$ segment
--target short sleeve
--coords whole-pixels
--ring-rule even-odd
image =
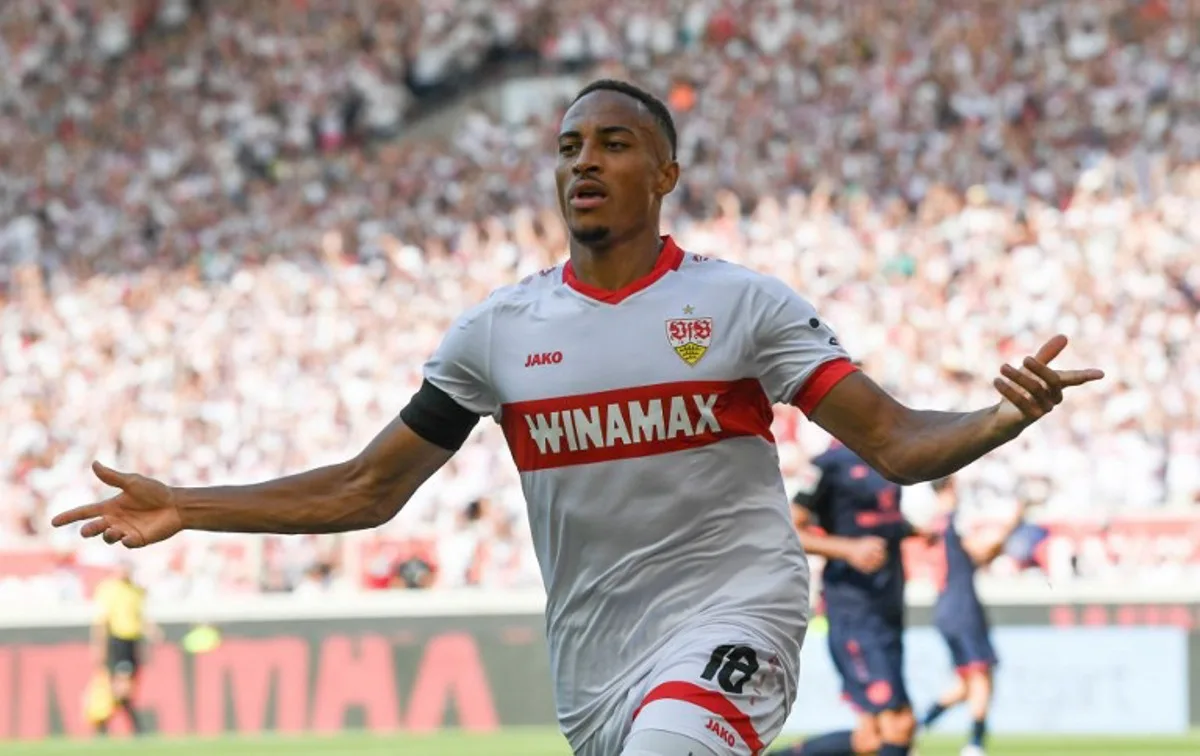
[[[481,416],[496,415],[499,410],[499,404],[489,378],[491,333],[493,313],[488,301],[459,316],[447,332],[438,348],[424,366],[423,373],[425,380],[445,393],[462,407]]]
[[[772,403],[790,403],[809,414],[831,388],[842,379],[856,370],[833,330],[817,313],[812,305],[777,279],[766,278],[758,295],[756,335],[758,377]]]

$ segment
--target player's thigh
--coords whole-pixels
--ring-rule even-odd
[[[960,632],[947,635],[947,642],[955,668],[960,676],[991,670],[997,664],[997,657],[987,632],[980,629],[967,628]]]
[[[978,668],[985,668],[989,671],[998,664],[998,657],[990,637],[990,632],[985,628],[980,628],[970,639],[968,646],[969,653]]]
[[[910,703],[903,675],[903,646],[899,631],[884,631],[855,627],[846,627],[830,632],[830,651],[835,664],[843,679],[845,698],[859,710],[868,714],[878,714],[884,711],[902,710],[909,707]]]
[[[626,744],[635,743],[641,732],[655,731],[676,734],[699,742],[719,756],[750,756],[759,754],[777,737],[789,713],[795,684],[788,680],[777,651],[761,640],[742,632],[718,633],[694,633],[665,651],[644,687],[634,710],[632,724]]]
[[[857,715],[856,725],[852,733],[852,746],[855,754],[872,753],[878,751],[882,743],[877,715],[867,713],[859,711]]]
[[[962,670],[965,665],[969,663],[969,655],[968,650],[963,640],[963,634],[959,631],[952,629],[939,627],[939,631],[943,638],[953,666],[956,671]]]

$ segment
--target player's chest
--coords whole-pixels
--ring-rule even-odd
[[[557,308],[551,307],[498,327],[491,346],[491,378],[503,404],[670,384],[685,385],[727,381],[750,377],[751,335],[730,309],[681,296],[659,295],[630,307],[568,302]]]

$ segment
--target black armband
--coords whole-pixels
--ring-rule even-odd
[[[480,419],[475,413],[464,408],[445,392],[424,379],[419,390],[400,413],[400,417],[407,426],[423,439],[448,451],[457,451],[463,444]]]

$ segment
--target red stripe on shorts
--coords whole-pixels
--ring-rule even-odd
[[[984,661],[976,661],[957,667],[956,671],[959,676],[965,676],[974,673],[988,672],[993,666],[988,662]]]
[[[680,681],[673,681],[658,685],[647,694],[633,714],[634,721],[646,705],[659,700],[674,700],[686,702],[704,709],[725,720],[742,739],[755,755],[760,753],[764,746],[748,715],[739,710],[728,698],[716,691],[706,689],[692,683]]]

